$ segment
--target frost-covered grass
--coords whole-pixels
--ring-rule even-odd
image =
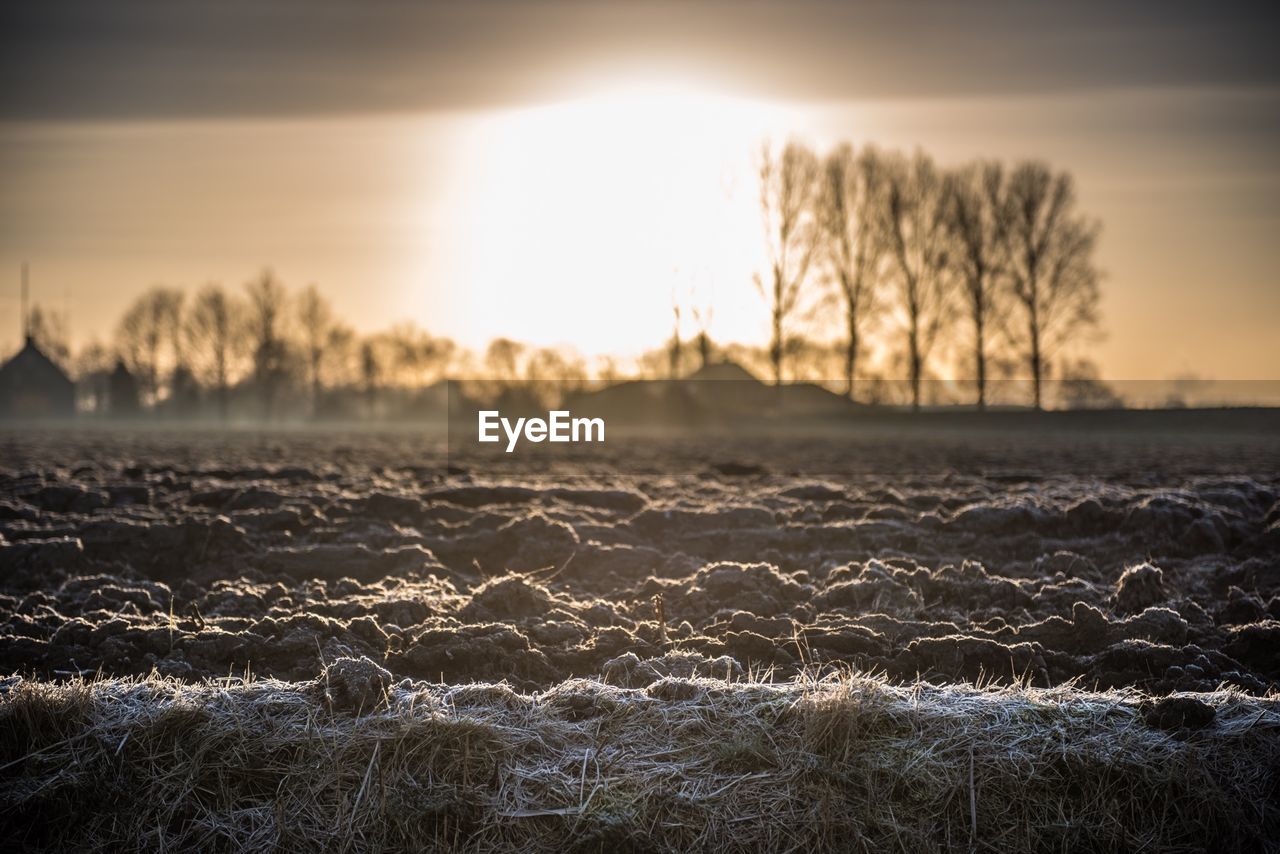
[[[858,675],[775,683],[667,678],[637,690],[577,679],[530,696],[493,683],[456,686],[381,682],[382,671],[352,685],[229,680],[193,685],[158,679],[49,682],[10,680],[0,690],[0,837],[31,847],[86,850],[602,850],[830,851],[1259,849],[1280,839],[1280,700],[1225,692],[1197,695],[1217,713],[1203,729],[1169,732],[1149,726],[1135,694],[961,686],[897,685]]]

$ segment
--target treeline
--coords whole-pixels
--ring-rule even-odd
[[[90,412],[151,411],[176,416],[257,417],[378,418],[410,416],[442,406],[444,390],[438,384],[446,378],[481,377],[513,383],[533,379],[558,379],[571,386],[595,374],[580,355],[563,349],[536,348],[498,337],[480,354],[407,321],[373,334],[360,334],[338,316],[327,297],[314,284],[294,291],[270,270],[265,270],[238,289],[210,283],[189,294],[178,287],[156,286],[144,292],[123,312],[109,344],[93,341],[72,358],[54,315],[33,314],[32,331],[42,348],[68,367],[79,384],[82,409]],[[136,402],[123,406],[111,398],[122,369],[136,386]]]
[[[566,388],[623,379],[685,376],[713,361],[731,360],[775,381],[813,380],[867,403],[964,403],[987,406],[994,380],[1020,379],[1028,390],[1018,402],[1043,406],[1045,379],[1059,379],[1068,405],[1116,403],[1086,359],[1069,360],[1067,344],[1084,342],[1097,327],[1100,273],[1094,259],[1100,224],[1079,211],[1072,177],[1039,162],[980,161],[944,169],[927,156],[840,144],[824,154],[796,142],[761,150],[758,193],[768,260],[754,281],[767,306],[770,335],[766,345],[716,342],[710,332],[713,305],[683,311],[696,324],[696,335],[682,334],[682,306],[675,305],[675,329],[668,341],[632,360],[606,355],[589,360],[569,349],[534,348],[501,337],[477,353],[407,322],[373,334],[360,334],[342,320],[317,286],[291,289],[268,269],[237,288],[210,283],[194,291],[154,286],[126,308],[109,343],[91,343],[72,358],[61,317],[35,309],[30,316],[31,333],[78,379],[82,409],[103,412],[111,408],[112,376],[118,398],[122,370],[136,387],[135,409],[208,416],[398,417],[439,406],[428,390],[445,377],[506,381],[560,379]]]
[[[913,406],[920,407],[922,379],[933,376],[931,360],[944,343],[953,351],[952,376],[972,379],[977,406],[985,406],[993,359],[1006,366],[1003,375],[1029,379],[1035,407],[1043,406],[1043,382],[1064,346],[1097,328],[1100,273],[1093,259],[1101,225],[1079,211],[1072,177],[1035,160],[1011,165],[983,160],[947,170],[923,152],[911,155],[843,144],[822,155],[794,141],[779,150],[765,148],[760,159],[760,204],[766,236],[767,269],[755,279],[770,311],[769,361],[774,382],[782,382],[788,357],[807,348],[791,329],[811,290],[836,300],[841,318],[845,391],[853,396],[870,330],[905,369]]]

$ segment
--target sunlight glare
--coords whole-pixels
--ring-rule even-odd
[[[473,153],[478,179],[466,206],[470,237],[463,265],[469,289],[497,313],[485,318],[485,329],[506,329],[542,343],[569,341],[588,352],[644,349],[656,345],[670,331],[672,302],[716,304],[717,324],[732,325],[737,303],[752,317],[750,274],[759,252],[759,225],[752,165],[762,140],[787,134],[789,111],[780,105],[732,96],[677,83],[635,82],[615,85],[566,100],[491,114],[481,124]],[[718,300],[715,290],[741,291],[741,299]]]

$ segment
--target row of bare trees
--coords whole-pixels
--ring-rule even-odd
[[[557,380],[562,388],[581,386],[592,376],[612,378],[619,373],[612,359],[603,359],[593,370],[581,356],[564,348],[533,347],[509,338],[494,338],[481,353],[472,353],[448,338],[433,335],[408,321],[378,332],[362,335],[341,321],[326,296],[313,284],[299,290],[289,289],[271,270],[265,270],[238,289],[210,283],[190,293],[178,287],[156,286],[142,293],[123,311],[110,346],[88,344],[74,360],[52,334],[42,344],[48,351],[66,354],[61,360],[88,386],[89,409],[97,409],[94,388],[104,388],[117,359],[137,382],[141,407],[189,415],[198,410],[226,418],[232,409],[270,419],[283,414],[321,416],[395,414],[379,404],[396,394],[400,411],[410,410],[431,384],[446,377],[485,377],[490,390],[535,380]]]
[[[286,402],[293,408],[302,401],[312,414],[320,414],[329,390],[358,388],[367,395],[388,382],[420,387],[445,374],[456,347],[451,340],[430,335],[412,324],[399,324],[386,331],[363,337],[339,320],[326,296],[313,284],[293,293],[268,269],[237,289],[209,283],[190,295],[176,287],[154,286],[127,307],[117,326],[112,347],[89,345],[79,357],[78,374],[105,374],[118,358],[137,380],[143,405],[150,407],[194,401],[198,397],[210,398],[217,413],[226,418],[234,392],[249,389],[259,412],[269,418]]]
[[[1004,376],[1013,362],[1031,382],[1036,407],[1043,405],[1042,384],[1053,361],[1061,368],[1064,346],[1097,328],[1100,273],[1094,260],[1100,225],[1079,211],[1072,177],[1035,160],[1010,166],[989,160],[943,169],[929,157],[842,144],[823,154],[796,142],[763,151],[758,178],[767,262],[755,281],[770,307],[768,349],[716,344],[709,335],[712,305],[692,310],[698,337],[683,343],[678,305],[670,344],[641,357],[634,371],[623,370],[611,356],[592,367],[574,353],[534,348],[500,337],[478,356],[408,323],[374,335],[359,335],[336,316],[329,302],[314,285],[292,292],[268,269],[238,289],[209,284],[191,293],[172,287],[152,287],[128,307],[118,325],[112,348],[94,345],[81,352],[79,374],[107,372],[118,356],[138,381],[144,406],[200,398],[226,417],[234,394],[251,393],[261,414],[305,406],[318,415],[333,389],[360,390],[371,401],[375,390],[390,383],[418,389],[443,376],[483,376],[496,380],[619,378],[625,374],[680,376],[688,365],[706,365],[715,355],[765,367],[778,383],[805,358],[824,357],[816,337],[799,335],[795,327],[808,308],[837,304],[842,364],[821,375],[843,372],[845,392],[853,397],[870,339],[889,346],[895,375],[909,379],[911,404],[920,407],[922,379],[931,376],[944,343],[975,382],[977,406],[986,406],[993,361]],[[52,346],[59,326],[34,320],[32,325],[65,360],[70,349]]]
[[[782,382],[790,325],[810,291],[833,291],[843,308],[846,390],[852,396],[867,329],[876,322],[890,322],[905,354],[913,406],[920,407],[920,387],[932,355],[944,333],[967,341],[979,407],[987,405],[988,364],[995,347],[1011,350],[1024,365],[1039,409],[1049,359],[1067,342],[1097,326],[1100,273],[1093,259],[1100,225],[1079,211],[1072,177],[1033,160],[1013,166],[986,160],[945,170],[922,152],[911,155],[841,144],[823,156],[794,141],[777,150],[766,147],[760,160],[760,205],[766,237],[766,271],[755,280],[770,309],[770,360],[774,382]]]

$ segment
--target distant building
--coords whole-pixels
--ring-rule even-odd
[[[110,416],[127,418],[138,415],[140,408],[140,397],[138,383],[123,361],[118,359],[114,369],[109,376],[107,392],[107,412]]]
[[[0,368],[0,417],[13,418],[69,418],[75,415],[75,386],[65,373],[37,346],[32,337],[27,335],[23,348]]]
[[[170,394],[159,407],[168,417],[188,418],[195,416],[199,411],[201,394],[199,385],[190,369],[180,364],[173,371],[170,381]]]

